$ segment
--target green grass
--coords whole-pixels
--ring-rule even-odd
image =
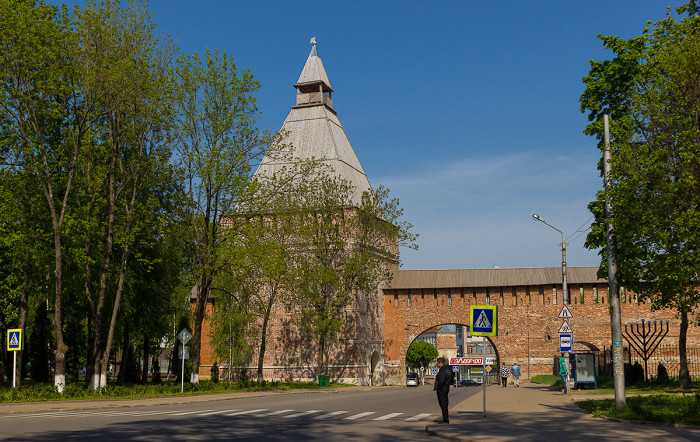
[[[256,382],[234,381],[220,381],[216,383],[209,381],[201,381],[197,386],[189,383],[184,383],[184,393],[180,392],[182,384],[173,382],[165,382],[161,384],[133,385],[119,386],[111,383],[99,391],[93,391],[82,383],[73,383],[66,385],[63,393],[59,394],[51,384],[25,384],[18,390],[12,389],[7,385],[0,386],[0,403],[32,402],[45,401],[138,398],[201,394],[232,392],[304,389],[321,389],[329,387],[319,387],[317,383],[300,383],[266,382],[260,385]],[[350,385],[346,384],[330,384],[330,388]]]
[[[651,382],[647,383],[640,382],[640,383],[625,386],[626,393],[637,394],[648,394],[663,393],[667,394],[680,393],[696,393],[700,394],[700,382],[696,381],[692,382],[689,389],[681,389],[677,379],[672,379],[666,383]],[[589,388],[584,389],[586,395],[597,395],[614,394],[613,378],[609,376],[597,376],[597,389]],[[537,375],[532,377],[531,382],[557,387],[561,389],[561,380],[559,376],[551,375]],[[578,390],[572,390],[573,393]]]
[[[663,393],[667,394],[680,393],[700,393],[700,382],[696,381],[692,382],[689,389],[683,389],[679,387],[679,383],[677,379],[672,379],[665,383],[652,382],[646,383],[642,382],[625,386],[625,390],[626,394],[654,394]],[[614,394],[614,389],[613,378],[609,376],[599,376],[597,379],[599,388],[595,389],[586,390],[586,394],[600,395],[607,394]]]
[[[561,379],[559,376],[551,375],[536,375],[531,378],[531,382],[536,383],[552,386],[557,386],[561,388],[562,384],[561,383]]]
[[[615,409],[615,399],[589,400],[576,402],[579,406],[596,416],[603,416],[638,421],[658,422],[674,424],[700,425],[700,394],[672,394],[626,397],[626,408],[619,411]]]

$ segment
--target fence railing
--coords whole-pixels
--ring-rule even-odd
[[[646,374],[650,380],[657,378],[659,364],[663,364],[669,377],[678,377],[680,370],[680,356],[678,347],[674,345],[663,345],[658,347],[648,361],[647,364],[648,373]],[[611,348],[607,347],[602,350],[595,352],[597,361],[598,375],[605,375],[612,376],[613,372],[612,361]],[[688,368],[691,379],[700,379],[700,348],[688,348],[686,351],[688,362]],[[625,374],[627,379],[632,373],[632,367],[638,362],[643,370],[644,366],[644,361],[634,350],[624,346]]]

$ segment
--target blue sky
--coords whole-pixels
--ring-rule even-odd
[[[174,34],[183,53],[217,48],[233,55],[239,67],[250,67],[261,86],[258,97],[262,128],[278,131],[295,99],[295,84],[310,50],[309,39],[316,35],[321,57],[333,87],[334,107],[373,187],[383,183],[399,200],[419,236],[419,251],[402,250],[403,269],[427,269],[560,266],[560,233],[531,219],[533,212],[565,232],[568,266],[598,265],[598,254],[583,247],[591,216],[586,207],[602,184],[596,166],[600,155],[594,140],[581,133],[588,122],[578,103],[591,59],[609,58],[596,37],[599,33],[630,37],[640,34],[647,21],[664,18],[667,4],[675,8],[683,1],[635,0],[539,1],[371,1],[308,2],[152,0],[150,7],[160,31]]]

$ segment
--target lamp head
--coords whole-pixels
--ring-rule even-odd
[[[542,221],[542,220],[538,214],[534,214],[533,213],[532,218],[537,221]]]

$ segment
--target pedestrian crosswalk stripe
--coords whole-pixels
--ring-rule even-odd
[[[377,412],[365,412],[344,418],[346,420],[353,420],[376,413]]]
[[[253,410],[250,410],[240,411],[224,415],[229,417],[231,416],[234,416],[247,414],[256,413],[268,410],[266,409],[257,409]]]
[[[405,421],[417,421],[432,415],[429,413],[422,413],[409,418],[405,419]]]
[[[286,409],[284,410],[280,410],[267,413],[264,413],[256,416],[261,417],[272,416],[281,414],[293,411],[295,410],[290,409]]]
[[[372,419],[378,421],[391,419],[392,418],[404,414],[402,413],[391,413],[374,419]]]
[[[194,411],[188,411],[171,414],[174,416],[179,416],[191,414],[206,412],[212,411],[214,410],[198,410]]]
[[[0,419],[7,418],[48,418],[52,419],[73,416],[102,416],[106,417],[163,415],[164,417],[171,416],[184,416],[188,415],[209,416],[219,415],[230,416],[252,415],[257,417],[280,416],[286,418],[293,418],[318,414],[311,417],[317,420],[327,418],[340,417],[350,411],[342,410],[324,413],[320,410],[311,410],[287,414],[295,411],[291,409],[287,409],[271,411],[267,409],[259,409],[243,410],[237,409],[215,410],[163,410],[151,411],[114,409],[116,410],[70,411],[61,411],[20,415],[14,415],[0,416]],[[344,420],[357,420],[369,416],[377,414],[377,412],[363,412],[344,417]],[[405,413],[395,412],[373,418],[374,421],[384,421],[393,419]],[[430,413],[421,413],[403,420],[413,423],[433,415]]]
[[[233,409],[231,410],[221,410],[208,412],[200,414],[199,416],[206,416],[220,414],[230,412],[234,412],[239,410],[237,409]]]
[[[285,418],[289,418],[298,417],[311,414],[317,413],[323,411],[321,410],[309,410],[309,411],[297,413],[295,414],[283,416]]]
[[[333,412],[317,416],[314,417],[314,419],[318,419],[327,418],[335,416],[346,413],[348,413],[348,411],[336,411],[334,412]]]

